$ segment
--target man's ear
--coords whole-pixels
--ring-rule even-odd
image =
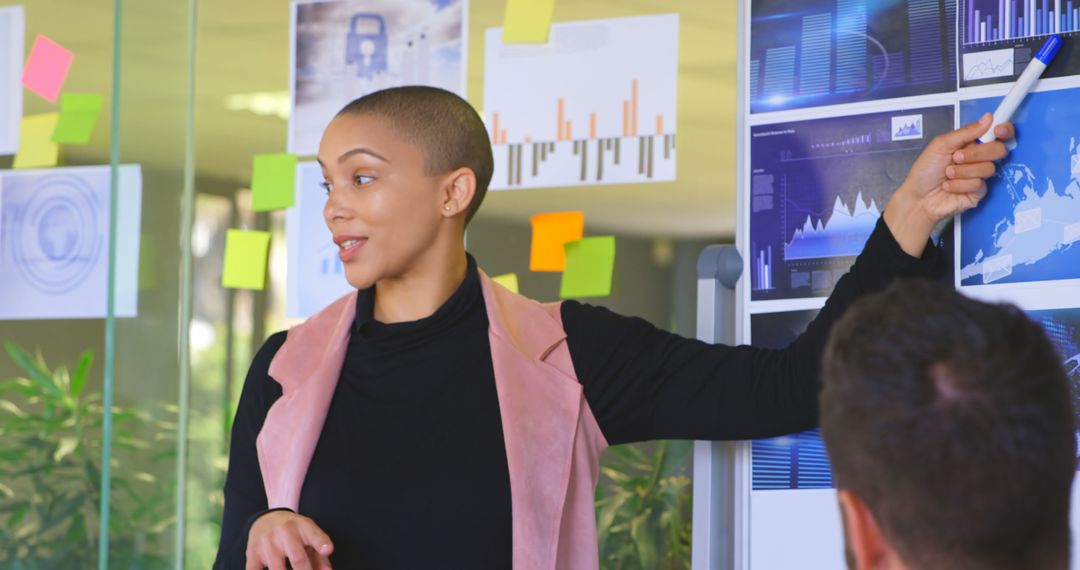
[[[448,218],[462,214],[466,214],[476,193],[476,175],[471,169],[463,167],[453,171],[447,175],[443,191],[440,196],[442,203],[440,207],[444,216]]]
[[[844,522],[849,560],[852,570],[871,570],[884,567],[884,563],[890,556],[891,550],[873,514],[863,500],[849,490],[840,489],[837,494]]]

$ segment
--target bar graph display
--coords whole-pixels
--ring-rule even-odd
[[[676,90],[678,78],[678,14],[553,24],[546,44],[502,44],[500,27],[487,30],[486,40],[484,113],[493,148],[495,170],[490,189],[512,189],[675,180],[676,169]]]
[[[751,445],[752,475],[752,490],[830,489],[833,485],[827,454],[818,429],[797,434],[769,439],[754,440]],[[782,349],[794,342],[818,314],[818,310],[805,310],[751,315],[751,345],[765,348]]]
[[[901,182],[929,139],[953,129],[954,106],[936,107],[756,126],[751,128],[750,161],[750,203],[751,300],[767,300],[827,296],[861,251],[894,190]]]
[[[1075,42],[1080,35],[1080,0],[958,0],[961,6],[960,22],[961,86],[973,86],[1012,81],[1016,79],[1049,36],[1055,33],[1063,37],[1064,46],[1044,73],[1043,77],[1056,77],[1080,74],[1080,55],[1076,54]]]
[[[1080,309],[1074,308],[1027,311],[1027,316],[1042,326],[1047,336],[1056,348],[1062,360],[1064,369],[1070,382],[1074,412],[1080,426]],[[1080,442],[1080,430],[1076,435]],[[1080,446],[1078,446],[1078,455],[1080,455]]]
[[[873,0],[811,0],[796,3],[773,0],[754,0],[752,4],[749,90],[750,112],[754,113],[954,91],[956,86],[956,0],[910,0],[881,2]]]

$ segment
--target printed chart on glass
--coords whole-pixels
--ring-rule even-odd
[[[944,0],[814,0],[799,2],[772,0],[752,1],[748,79],[750,112],[754,113],[955,91],[956,81],[954,57],[956,2]]]
[[[953,129],[954,107],[944,106],[754,126],[750,132],[750,183],[749,187],[750,263],[749,272],[753,300],[786,299],[828,295],[862,249],[888,201],[930,138]]]
[[[401,85],[428,85],[443,88],[465,97],[467,0],[336,0],[292,3],[291,93],[292,107],[289,122],[288,150],[299,155],[315,155],[323,129],[335,114],[350,101],[373,91]]]
[[[493,147],[495,169],[490,189],[509,189],[664,181],[676,179],[676,99],[678,75],[679,15],[673,14],[553,24],[546,44],[503,44],[501,27],[487,30],[485,42],[484,112]]]
[[[3,172],[0,176],[0,290],[0,319],[44,319],[105,318],[107,314],[111,175],[109,166],[96,166]],[[121,166],[119,170],[116,273],[116,317],[136,316],[141,212],[141,172],[138,166]]]
[[[989,193],[979,207],[962,216],[960,227],[959,285],[972,285],[1031,282],[1080,278],[1080,103],[1080,88],[1030,93],[1014,119],[1018,129],[1017,146],[999,166],[998,174],[988,182]],[[962,101],[960,107],[961,122],[976,120],[982,113],[995,110],[1000,96]],[[1080,304],[1080,289],[1075,297]]]
[[[752,463],[752,490],[821,489],[833,487],[832,477],[825,448],[818,429],[793,435],[753,441],[751,445]],[[818,310],[805,310],[751,315],[751,345],[766,348],[785,348],[795,341],[817,315]]]
[[[1049,338],[1059,352],[1066,373],[1071,385],[1074,410],[1077,416],[1077,424],[1080,425],[1080,308],[1028,311],[1028,316],[1041,325]],[[1080,442],[1080,430],[1077,437]]]
[[[1050,35],[1057,34],[1065,41],[1065,47],[1043,73],[1043,77],[1052,78],[1080,74],[1080,53],[1072,46],[1080,36],[1080,0],[959,0],[961,13],[960,21],[961,87],[974,86],[1015,81]]]
[[[287,258],[286,315],[290,318],[307,318],[349,292],[354,290],[345,279],[344,268],[339,256],[340,249],[333,241],[324,219],[323,208],[326,201],[326,191],[322,188],[323,176],[318,164],[313,161],[297,164],[296,173],[295,204],[286,214]]]
[[[22,94],[21,77],[23,65],[24,43],[24,21],[23,10],[21,6],[0,7],[0,155],[15,154],[18,148],[20,119],[22,115]]]

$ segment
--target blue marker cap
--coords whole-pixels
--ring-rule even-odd
[[[1056,35],[1051,35],[1040,49],[1034,57],[1045,65],[1049,65],[1061,47],[1063,42],[1060,36]]]

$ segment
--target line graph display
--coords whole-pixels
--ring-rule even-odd
[[[752,4],[749,88],[752,113],[953,91],[956,85],[956,0],[896,0],[885,2],[870,0],[813,0],[795,3],[776,0],[755,0]]]
[[[973,86],[1013,81],[1024,69],[1049,35],[1058,33],[1064,40],[1064,46],[1044,73],[1043,78],[1080,74],[1080,55],[1076,54],[1075,42],[1080,35],[1080,0],[959,0],[960,10],[959,26],[961,61],[961,86]]]
[[[827,296],[865,244],[894,190],[900,185],[917,156],[931,138],[952,129],[954,109],[951,105],[902,111],[820,119],[760,126],[751,128],[750,161],[750,193],[751,299],[762,300]]]
[[[678,77],[678,14],[553,24],[546,44],[502,44],[500,27],[486,30],[484,114],[492,144],[495,169],[490,189],[509,189],[675,180],[676,156],[676,92]]]
[[[1080,309],[1074,308],[1062,309],[1027,311],[1027,315],[1042,326],[1047,336],[1057,349],[1062,360],[1063,366],[1070,383],[1074,413],[1080,426]],[[1080,442],[1080,430],[1077,437]]]
[[[961,216],[959,285],[1013,283],[1080,278],[1080,107],[1076,104],[1080,88],[1030,93],[1014,117],[1019,126],[1016,147],[999,167],[996,175],[988,181],[989,193],[980,205]],[[961,122],[974,121],[981,113],[995,109],[1001,98],[985,98],[960,102]]]
[[[827,455],[819,430],[813,429],[802,433],[775,438],[755,440],[751,443],[752,479],[752,490],[820,489],[833,487],[832,477]],[[751,344],[758,347],[781,349],[791,344],[817,315],[818,310],[807,310],[751,315]]]

